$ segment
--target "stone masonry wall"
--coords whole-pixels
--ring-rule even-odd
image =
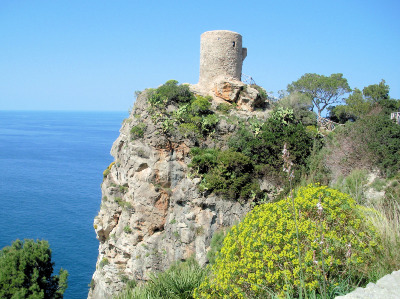
[[[224,30],[217,30],[215,31],[210,31],[206,32],[201,35],[200,60],[200,72],[199,85],[205,89],[209,89],[217,78],[221,76],[240,81],[242,72],[242,65],[243,61],[247,55],[247,49],[242,47],[242,36],[235,32]]]

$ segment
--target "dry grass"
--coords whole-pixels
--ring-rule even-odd
[[[383,250],[383,254],[380,260],[379,270],[375,274],[377,279],[393,271],[400,269],[400,205],[397,201],[384,198],[379,202],[370,205],[378,212],[369,214],[369,219],[376,229],[380,237]]]

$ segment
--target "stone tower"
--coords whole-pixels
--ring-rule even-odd
[[[226,30],[217,30],[213,31],[207,31],[201,35],[200,58],[200,69],[199,86],[208,90],[219,76],[240,81],[242,72],[242,65],[243,61],[247,55],[247,49],[242,47],[242,36],[238,33]]]

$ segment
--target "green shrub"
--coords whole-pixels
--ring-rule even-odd
[[[207,136],[214,131],[214,129],[219,121],[218,117],[210,110],[211,104],[211,97],[194,96],[190,91],[188,85],[178,85],[178,81],[170,80],[155,90],[150,92],[148,99],[150,106],[149,111],[152,116],[153,122],[161,124],[161,131],[166,135],[172,137],[175,127],[186,138],[197,140],[198,138]],[[142,131],[139,126],[134,133],[140,138]],[[172,111],[165,108],[170,105],[175,108]]]
[[[128,234],[133,232],[132,231],[132,230],[128,225],[124,227],[124,232]]]
[[[232,109],[232,105],[227,103],[221,103],[217,105],[216,110],[219,111],[224,114],[228,114],[231,109]]]
[[[333,287],[342,280],[349,278],[352,283],[361,279],[373,269],[382,248],[377,245],[379,241],[371,226],[364,221],[365,209],[358,205],[347,195],[333,189],[309,185],[300,189],[294,200],[296,212],[293,212],[290,199],[258,206],[248,213],[242,222],[232,228],[226,236],[220,253],[215,264],[211,267],[212,272],[195,292],[195,298],[266,298],[273,294],[281,296],[287,295],[295,297],[298,293],[300,286],[300,273],[303,273],[306,291],[320,293],[320,287],[324,282],[329,286]],[[301,263],[298,258],[296,228],[293,215],[297,217]]]
[[[200,285],[206,274],[206,270],[202,269],[195,260],[191,259],[184,262],[180,262],[173,265],[166,271],[155,274],[150,274],[150,280],[145,284],[122,293],[117,298],[121,299],[136,298],[134,299],[155,298],[175,299],[182,298],[193,298],[193,290]]]
[[[201,135],[201,133],[198,127],[195,123],[181,123],[180,125],[179,123],[178,129],[179,133],[183,135],[186,138],[196,139],[200,137]]]
[[[144,133],[146,128],[146,125],[143,123],[142,123],[135,126],[134,125],[130,131],[133,140],[134,139],[142,138],[144,137]]]
[[[88,285],[92,291],[95,287],[95,282],[93,278],[92,277],[90,284]]]
[[[114,200],[117,204],[123,208],[132,208],[132,207],[131,203],[128,202],[123,200],[121,197],[115,197]]]
[[[174,80],[170,80],[155,90],[153,90],[148,100],[152,107],[164,108],[168,105],[172,103],[188,103],[194,99],[194,95],[190,91],[188,85],[178,85],[178,81]]]
[[[376,165],[379,167],[383,174],[389,177],[395,174],[400,168],[400,126],[392,122],[387,115],[371,115],[360,119],[353,126],[353,135],[357,135],[362,138],[356,138],[362,142],[359,146],[365,146],[368,152],[368,156],[372,157]]]
[[[206,98],[199,96],[191,103],[191,109],[194,114],[206,114],[210,112],[211,102],[210,104],[209,98]]]
[[[105,266],[109,264],[109,262],[108,258],[104,257],[103,257],[99,264],[100,269],[101,269]]]
[[[302,124],[290,122],[292,118],[290,114],[283,113],[269,118],[269,119],[259,127],[256,134],[246,127],[242,127],[229,141],[229,146],[232,150],[240,152],[252,159],[254,164],[268,165],[278,170],[282,169],[283,161],[281,156],[281,152],[284,145],[286,143],[293,159],[293,163],[298,167],[307,165],[307,158],[311,153],[313,148],[314,138],[306,129]]]
[[[291,109],[295,118],[300,121],[303,125],[307,126],[312,125],[316,125],[317,116],[315,112],[312,111],[313,104],[311,98],[304,94],[297,92],[293,92],[281,98],[276,104],[276,108],[274,109],[279,109],[279,107],[285,109]]]
[[[198,175],[208,173],[217,163],[217,158],[219,151],[214,149],[206,148],[208,149],[203,149],[195,147],[191,149],[190,153],[192,157],[192,161],[191,162],[188,166],[192,168],[194,173]]]
[[[201,125],[201,129],[204,135],[206,136],[210,133],[212,133],[217,124],[218,124],[219,120],[218,116],[214,114],[210,114],[202,117]]]
[[[106,178],[110,172],[112,167],[115,163],[116,162],[112,162],[104,171],[103,174],[103,178]]]
[[[347,123],[346,126],[336,129],[327,143],[326,146],[332,154],[328,158],[329,163],[334,167],[340,170],[342,174],[347,175],[353,168],[366,169],[378,168],[382,176],[389,177],[395,175],[400,168],[400,126],[392,122],[389,116],[381,113],[378,111],[373,111],[369,115],[361,117],[353,123]]]
[[[104,178],[107,177],[110,172],[110,169],[108,168],[103,171],[103,176]]]
[[[207,190],[210,192],[214,192],[223,196],[227,199],[234,200],[244,200],[261,193],[258,183],[255,179],[255,171],[254,166],[249,157],[241,153],[229,150],[224,151],[220,151],[213,149],[203,149],[195,148],[191,150],[192,162],[189,166],[193,169],[194,173],[202,177],[202,181],[199,187],[203,190]]]

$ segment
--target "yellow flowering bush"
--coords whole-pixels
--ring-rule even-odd
[[[302,278],[307,292],[319,291],[323,283],[333,284],[343,277],[365,273],[374,262],[374,258],[380,250],[377,240],[377,236],[372,227],[364,221],[365,210],[360,208],[350,196],[325,186],[309,186],[300,188],[294,200],[299,235],[300,263],[297,246],[296,228],[291,198],[257,206],[237,225],[233,227],[227,235],[220,253],[211,269],[211,273],[195,291],[195,298],[266,298],[273,294],[278,297],[298,293]]]

